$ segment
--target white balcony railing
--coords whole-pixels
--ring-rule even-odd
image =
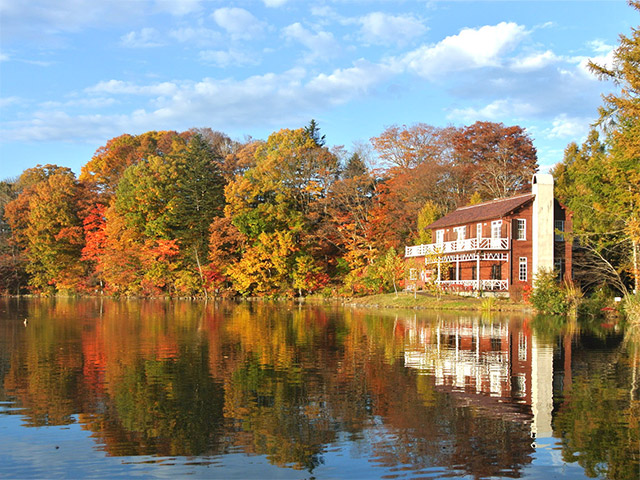
[[[437,281],[435,282],[446,288],[454,290],[473,290],[496,291],[504,291],[508,290],[508,280],[480,280],[479,285],[477,280],[448,280],[446,281]]]
[[[416,257],[430,255],[435,255],[482,250],[509,250],[509,238],[470,238],[468,239],[439,243],[425,244],[405,247],[405,257]]]

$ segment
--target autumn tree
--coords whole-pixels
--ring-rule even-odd
[[[371,138],[372,143],[380,158],[389,165],[406,169],[413,168],[425,162],[433,164],[441,164],[446,163],[446,158],[449,148],[447,140],[450,130],[431,126],[423,123],[419,123],[408,127],[404,125],[400,127],[395,125],[386,128],[380,136]]]
[[[520,126],[506,126],[502,123],[484,122],[477,122],[472,125],[458,130],[452,137],[454,152],[454,180],[458,191],[470,196],[474,191],[480,192],[484,200],[507,197],[522,192],[528,188],[532,177],[538,168],[536,150],[529,135]]]
[[[113,196],[119,181],[126,168],[152,156],[164,156],[175,151],[183,146],[192,133],[179,134],[174,131],[152,131],[139,135],[124,134],[110,140],[96,151],[92,158],[82,167],[79,180],[92,185],[94,189],[109,198]]]
[[[22,251],[15,242],[12,241],[12,232],[9,224],[4,214],[6,206],[11,202],[15,200],[17,196],[16,187],[16,180],[5,180],[0,183],[0,292],[19,294],[21,287],[26,285],[25,259]]]
[[[52,165],[45,165],[26,170],[16,184],[21,191],[17,198],[7,204],[5,214],[17,245],[24,250],[27,260],[26,270],[30,275],[29,283],[36,291],[63,290],[76,290],[80,288],[84,277],[84,268],[79,260],[84,242],[81,220],[79,216],[80,204],[80,189],[74,174],[69,169]]]
[[[271,135],[266,142],[258,146],[255,152],[255,165],[226,186],[225,193],[227,203],[225,214],[243,235],[247,236],[253,244],[247,248],[237,268],[230,268],[231,275],[241,291],[274,291],[276,284],[286,291],[292,288],[292,269],[285,275],[281,265],[283,261],[292,267],[301,247],[308,250],[313,246],[306,241],[310,234],[322,221],[326,213],[324,208],[317,208],[326,197],[337,174],[337,159],[326,148],[322,147],[303,129],[292,130],[284,129]],[[244,275],[251,270],[259,283],[247,282]],[[276,259],[275,255],[286,253],[289,257]],[[272,279],[278,277],[275,285]]]

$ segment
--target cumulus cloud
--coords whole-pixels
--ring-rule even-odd
[[[149,48],[162,46],[164,43],[161,36],[157,30],[153,28],[144,28],[137,32],[133,31],[123,35],[120,39],[121,46],[131,48]]]
[[[496,67],[501,65],[503,55],[515,47],[527,34],[524,27],[512,22],[502,22],[494,26],[484,26],[478,29],[466,28],[456,35],[449,36],[434,45],[420,47],[404,56],[402,60],[409,69],[424,77],[433,79],[444,75],[448,73],[484,67]]]
[[[0,138],[16,140],[60,140],[72,141],[110,138],[123,132],[142,132],[160,128],[185,129],[197,124],[222,125],[226,128],[261,126],[280,126],[285,122],[306,120],[312,112],[317,114],[319,106],[339,105],[369,93],[392,74],[388,67],[359,60],[352,67],[310,77],[305,68],[295,68],[278,74],[272,73],[252,76],[240,81],[229,79],[222,80],[207,78],[197,82],[168,82],[146,85],[141,85],[115,80],[101,82],[87,89],[85,93],[103,96],[109,95],[117,100],[118,95],[136,95],[149,97],[144,107],[121,115],[71,115],[53,107],[36,112],[29,119],[3,123]]]
[[[447,116],[450,120],[461,121],[467,123],[474,122],[478,120],[484,120],[500,122],[537,115],[541,112],[538,107],[530,103],[515,99],[498,99],[480,108],[469,107],[458,109],[453,109]]]
[[[206,50],[199,53],[200,60],[206,63],[215,65],[219,67],[226,67],[230,65],[238,66],[256,64],[258,63],[255,58],[248,54],[240,51],[231,49],[232,50]]]
[[[264,30],[264,24],[260,21],[248,11],[244,9],[235,7],[224,7],[214,11],[212,17],[219,27],[224,28],[233,38],[250,39],[256,37]]]
[[[284,28],[282,33],[286,39],[299,42],[311,52],[311,56],[310,60],[320,57],[329,57],[334,56],[339,49],[339,45],[331,33],[327,32],[321,32],[315,33],[305,28],[299,23],[294,23]]]
[[[391,15],[380,12],[373,12],[363,17],[359,20],[361,27],[360,35],[365,42],[373,44],[387,45],[391,43],[401,45],[407,44],[414,39],[423,35],[427,30],[424,24],[418,19],[410,15]]]
[[[169,36],[179,42],[184,43],[190,43],[201,46],[214,45],[222,42],[222,36],[220,32],[210,29],[202,27],[185,27],[174,29],[169,32]]]
[[[551,128],[546,130],[543,132],[548,138],[573,139],[580,139],[586,137],[589,130],[590,126],[594,119],[589,117],[573,117],[564,113],[553,119]]]
[[[524,57],[514,59],[511,68],[517,71],[526,71],[539,70],[549,65],[560,62],[562,59],[549,49],[544,52],[530,54]]]

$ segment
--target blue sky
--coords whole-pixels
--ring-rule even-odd
[[[330,145],[344,145],[347,150],[380,134],[388,126],[422,122],[438,126],[467,125],[481,119],[524,127],[534,141],[543,170],[560,161],[569,141],[582,141],[601,104],[601,94],[613,90],[613,85],[598,81],[584,68],[589,58],[608,64],[620,33],[627,34],[640,18],[624,1],[464,1],[266,0],[224,2],[212,0],[0,0],[0,179],[14,177],[37,164],[54,163],[72,168],[76,173],[107,140],[124,133],[137,134],[152,130],[185,130],[192,127],[210,127],[241,141],[246,135],[265,139],[273,131],[304,126],[314,117]]]

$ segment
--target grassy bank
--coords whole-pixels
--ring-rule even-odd
[[[463,297],[455,295],[444,295],[439,298],[433,295],[420,293],[414,298],[413,293],[402,293],[397,294],[391,293],[345,299],[341,302],[345,305],[376,308],[399,308],[445,310],[488,311],[496,311],[531,312],[531,306],[524,303],[517,303],[510,300],[490,297],[484,298]]]

